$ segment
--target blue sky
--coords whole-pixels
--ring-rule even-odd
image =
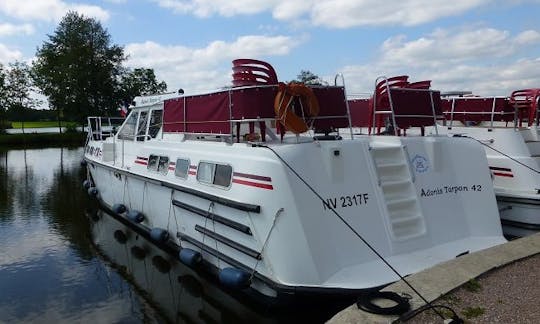
[[[408,74],[413,81],[430,79],[434,88],[444,91],[469,90],[481,95],[509,95],[512,90],[540,86],[540,0],[410,0],[404,1],[356,0],[125,0],[0,0],[0,63],[6,65],[17,60],[31,62],[37,49],[55,29],[62,16],[70,9],[98,19],[111,35],[114,43],[121,45],[129,56],[125,66],[153,68],[159,79],[166,81],[171,91],[181,87],[188,93],[213,89],[230,84],[230,61],[236,58],[254,58],[267,61],[274,66],[281,82],[294,79],[301,70],[310,70],[332,84],[336,73],[343,73],[348,93],[370,93],[376,76]]]

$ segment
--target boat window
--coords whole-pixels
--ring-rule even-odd
[[[157,171],[163,174],[167,174],[168,173],[169,163],[169,157],[164,156],[160,156],[159,159],[159,161]]]
[[[197,169],[197,180],[204,183],[211,184],[213,183],[213,177],[214,173],[215,165],[214,163],[200,162]]]
[[[137,140],[140,141],[144,141],[146,137],[146,132],[148,117],[148,112],[146,111],[141,111],[140,113],[137,130]]]
[[[207,162],[200,162],[197,169],[197,180],[203,183],[212,184],[219,186],[225,187],[229,187],[231,182],[232,171],[232,167],[229,165],[219,164]]]
[[[175,176],[182,178],[187,178],[187,176],[189,168],[189,160],[187,159],[180,159],[180,158],[176,160]]]
[[[150,155],[148,160],[148,164],[147,166],[148,170],[157,171],[158,166],[159,156],[155,155]]]
[[[219,186],[228,187],[229,187],[231,180],[232,170],[232,166],[228,165],[217,164],[216,167],[214,179],[214,184]]]
[[[148,133],[152,138],[156,138],[157,135],[162,125],[162,115],[163,111],[161,110],[153,110],[151,113],[150,123]]]
[[[135,133],[138,114],[137,112],[132,112],[126,120],[123,125],[118,134],[118,138],[121,139],[129,140],[133,140]]]

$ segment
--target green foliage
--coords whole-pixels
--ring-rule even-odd
[[[167,85],[164,81],[158,82],[153,69],[143,68],[137,68],[133,70],[126,69],[121,75],[120,80],[120,94],[123,101],[126,102],[131,103],[136,96],[163,93],[167,91]]]
[[[477,292],[481,290],[482,288],[481,284],[475,279],[472,279],[463,285],[464,289],[470,292]]]
[[[30,128],[45,128],[58,127],[58,121],[29,121],[24,123],[24,126]],[[69,128],[70,127],[76,127],[77,124],[74,122],[61,122],[61,126]],[[14,121],[12,121],[11,124],[12,128],[16,129],[21,128],[22,128],[22,122]]]
[[[30,69],[26,63],[20,62],[13,62],[7,70],[0,64],[0,129],[4,129],[10,112],[13,112],[20,116],[19,120],[25,120],[26,111],[33,108],[39,104],[38,100],[31,98],[30,95],[33,89],[33,83],[30,74]]]
[[[110,36],[97,20],[80,15],[75,12],[68,12],[60,22],[53,35],[49,35],[47,40],[37,51],[33,71],[34,80],[41,92],[48,97],[50,106],[69,120],[84,121],[87,115],[111,115],[116,112],[119,100],[118,95],[118,81],[121,70],[121,63],[125,59],[123,48],[117,45],[111,44]]]
[[[485,313],[485,309],[481,307],[466,307],[462,312],[466,319],[470,319],[478,317],[484,314]]]
[[[301,70],[301,71],[297,76],[297,80],[290,81],[292,82],[296,82],[303,83],[307,85],[328,85],[328,83],[323,80],[317,75],[307,70]]]

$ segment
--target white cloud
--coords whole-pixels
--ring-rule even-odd
[[[342,69],[351,92],[371,92],[375,78],[382,75],[391,76],[405,74],[410,76],[413,81],[428,79],[433,80],[432,87],[443,91],[458,90],[470,90],[481,95],[509,95],[512,90],[527,87],[539,87],[540,80],[540,57],[530,57],[526,47],[540,44],[540,32],[529,30],[513,35],[507,31],[487,28],[472,30],[437,30],[430,34],[408,42],[405,36],[400,35],[387,39],[380,47],[381,54],[377,60],[367,65],[346,66]],[[519,59],[519,55],[529,55]]]
[[[31,24],[15,25],[6,23],[2,24],[0,22],[0,36],[10,36],[19,34],[23,34],[28,35],[33,34],[35,30],[33,26]]]
[[[238,38],[233,42],[215,41],[202,48],[191,48],[180,46],[163,45],[153,42],[137,43],[126,45],[125,50],[129,57],[126,65],[132,67],[140,67],[153,68],[158,78],[167,82],[170,91],[181,87],[187,91],[196,91],[214,89],[230,84],[230,63],[232,59],[243,57],[248,58],[281,55],[286,55],[296,46],[300,45],[301,40],[294,40],[287,36],[243,36]]]
[[[99,6],[75,3],[68,3],[61,0],[36,0],[32,1],[10,0],[2,0],[0,3],[0,12],[10,17],[25,20],[59,21],[68,11],[75,11],[86,16],[92,17],[104,21],[106,21],[110,16],[108,12]]]
[[[362,1],[348,0],[322,0],[317,2],[311,10],[312,21],[316,25],[321,25],[329,27],[346,28],[357,26],[372,25],[370,26],[400,25],[411,26],[434,21],[442,17],[452,16],[480,6],[490,2],[490,0],[456,0],[452,1],[442,0],[424,0],[390,1],[366,0]]]
[[[270,0],[265,1],[255,0],[176,0],[155,0],[161,7],[168,8],[178,13],[191,13],[199,17],[208,17],[216,14],[219,15],[228,17],[237,15],[254,14],[269,10],[275,5],[282,1]]]
[[[492,0],[410,0],[406,1],[352,0],[306,0],[302,1],[280,0],[269,0],[265,1],[255,0],[154,0],[161,6],[183,14],[193,14],[199,17],[206,17],[217,15],[228,17],[238,15],[255,14],[270,11],[275,19],[286,21],[295,22],[299,19],[309,18],[312,24],[334,28],[347,28],[356,26],[405,25],[416,25],[437,20],[442,17],[446,17],[456,15],[494,1]]]
[[[11,62],[22,59],[23,55],[19,50],[11,49],[5,45],[1,43],[0,44],[0,63],[6,65]]]
[[[428,35],[408,42],[406,37],[401,35],[386,40],[381,47],[382,55],[381,61],[390,66],[401,66],[405,65],[415,67],[438,67],[470,60],[487,59],[491,60],[510,56],[522,49],[524,45],[540,44],[540,32],[532,30],[524,31],[514,37],[508,31],[489,28],[481,28],[479,29],[447,30],[439,29]]]
[[[538,31],[528,30],[523,32],[522,32],[517,36],[516,37],[516,43],[520,45],[525,45],[533,43],[538,43],[540,40],[540,34]]]

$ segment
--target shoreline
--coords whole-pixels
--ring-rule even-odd
[[[85,139],[87,135],[83,132],[67,132],[62,134],[58,133],[36,133],[14,134],[0,134],[0,145],[18,146],[19,145],[41,145],[45,144],[52,145],[66,145],[64,144],[72,145],[76,144],[80,145],[84,144]]]

